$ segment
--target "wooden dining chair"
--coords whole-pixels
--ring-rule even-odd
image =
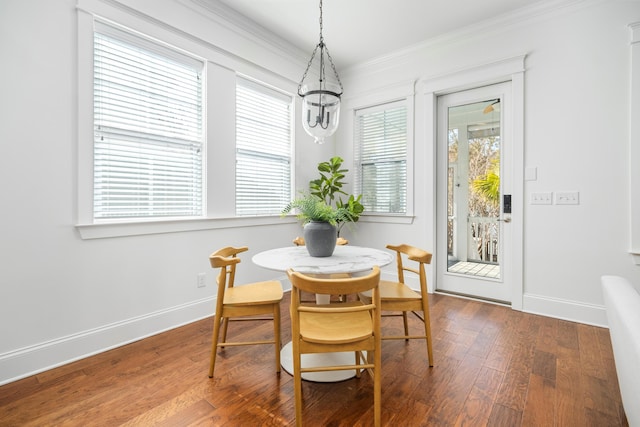
[[[380,295],[378,289],[380,270],[376,265],[366,276],[338,279],[325,279],[308,276],[290,269],[287,273],[292,285],[290,313],[291,314],[296,425],[302,427],[302,373],[325,371],[355,370],[358,378],[364,368],[373,376],[374,426],[380,426],[381,414],[381,364],[380,307]],[[318,305],[301,302],[300,295],[301,291],[325,294],[355,294],[366,291],[371,293],[370,302],[366,304],[360,301],[354,301],[346,303]],[[329,353],[354,351],[354,364],[325,366],[301,366],[301,355],[311,353]]]
[[[433,366],[432,338],[431,333],[429,311],[429,303],[425,265],[431,263],[432,254],[421,249],[405,244],[399,245],[387,245],[386,247],[396,252],[398,281],[380,280],[380,286],[381,308],[383,312],[383,317],[390,316],[403,316],[404,335],[383,335],[382,340],[401,339],[422,339],[426,341],[429,366]],[[409,335],[407,312],[411,312],[424,324],[424,333],[416,335]],[[405,276],[407,272],[419,278],[420,292],[416,292],[405,283]],[[366,303],[372,300],[369,293],[365,292],[359,294],[361,300]],[[407,258],[404,263],[402,257]],[[410,260],[414,264],[408,265]]]
[[[241,261],[237,254],[247,251],[248,247],[225,247],[211,254],[209,258],[211,267],[220,269],[217,279],[218,289],[212,341],[212,349],[210,362],[209,377],[213,377],[218,348],[222,349],[228,346],[253,345],[260,344],[273,344],[275,348],[276,366],[276,372],[280,372],[280,352],[281,348],[280,317],[280,303],[283,297],[283,289],[280,281],[267,281],[234,286],[236,266]],[[270,340],[250,341],[239,341],[227,342],[227,333],[229,322],[235,320],[264,321],[272,321],[274,329],[274,339]],[[271,315],[267,317],[256,317],[263,315]]]
[[[293,241],[293,243],[297,246],[305,246],[305,241],[303,237],[299,236],[297,236]],[[346,239],[341,237],[337,237],[336,245],[346,245],[350,242]]]

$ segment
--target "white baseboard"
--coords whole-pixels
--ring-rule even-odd
[[[211,297],[195,301],[101,327],[5,353],[0,355],[0,385],[8,383],[93,355],[202,319],[213,315],[215,306],[215,297]]]
[[[523,297],[523,312],[575,322],[608,328],[608,325],[605,307],[603,306],[572,301],[531,294],[525,294]],[[449,295],[460,298],[465,298],[479,301],[483,301],[480,299],[445,293],[444,295]],[[489,304],[494,302],[486,301]],[[500,306],[505,304],[498,303]]]
[[[525,293],[523,296],[523,311],[530,313],[576,322],[608,328],[605,306],[603,306],[543,296]]]
[[[0,355],[0,385],[5,384],[78,360],[178,327],[213,315],[215,304],[215,298],[211,297],[101,327],[5,353]],[[523,299],[523,311],[530,313],[593,325],[607,327],[606,307],[530,294],[524,294]],[[286,292],[291,289],[285,277],[282,282]],[[389,275],[388,279],[394,280],[393,276]]]

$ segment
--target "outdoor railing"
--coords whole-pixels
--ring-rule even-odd
[[[497,217],[469,217],[468,224],[468,242],[467,246],[468,250],[468,261],[472,261],[498,264],[499,242],[499,226]]]

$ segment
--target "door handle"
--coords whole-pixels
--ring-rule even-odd
[[[511,222],[511,218],[509,217],[502,219],[497,219],[497,221],[501,221],[506,223],[510,223]]]

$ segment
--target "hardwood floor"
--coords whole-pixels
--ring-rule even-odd
[[[383,341],[383,424],[390,426],[628,426],[622,407],[608,330],[601,328],[513,311],[505,307],[436,294],[431,297],[435,366],[428,368],[425,343],[418,341]],[[229,347],[218,356],[215,380],[207,377],[212,321],[207,319],[0,387],[0,426],[191,426],[281,426],[294,424],[292,377],[286,373],[275,374],[272,348],[263,346]],[[372,426],[372,384],[366,372],[361,378],[337,383],[304,383],[304,423],[310,426]],[[255,337],[270,335],[270,325],[258,326],[253,321],[232,324],[229,332]],[[287,293],[282,305],[284,343],[290,339]],[[384,318],[383,329],[399,328],[398,319]]]

